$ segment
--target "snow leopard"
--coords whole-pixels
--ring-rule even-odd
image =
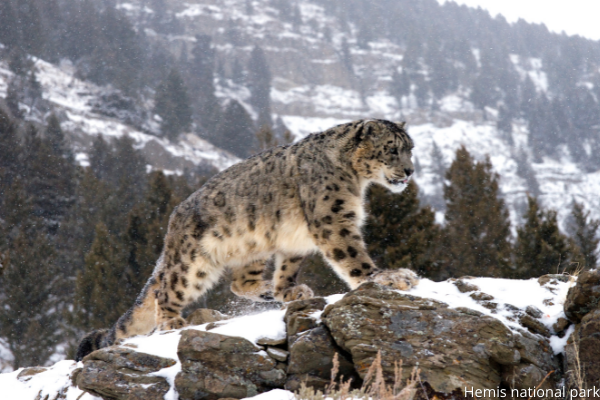
[[[313,291],[306,285],[296,282],[302,259],[311,253],[320,252],[331,268],[353,289],[368,280],[406,291],[418,283],[418,276],[409,269],[387,270],[378,268],[367,253],[360,229],[366,217],[365,194],[370,184],[377,183],[396,193],[404,191],[415,169],[411,160],[414,144],[403,124],[369,118],[339,125],[320,133],[311,134],[294,144],[272,148],[236,164],[214,176],[198,190],[174,209],[170,217],[163,251],[150,278],[132,308],[123,315],[111,329],[91,332],[81,341],[77,354],[78,361],[95,349],[107,346],[118,340],[159,330],[176,329],[187,325],[181,315],[183,308],[200,297],[218,281],[227,268],[232,272],[231,290],[237,295],[257,301],[275,301],[286,302],[313,297]],[[273,280],[264,279],[267,261],[274,263]]]

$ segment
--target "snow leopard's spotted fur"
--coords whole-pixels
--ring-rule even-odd
[[[134,305],[112,329],[103,333],[93,332],[82,341],[76,358],[80,359],[95,348],[105,346],[118,339],[162,329],[181,328],[185,323],[180,314],[182,308],[201,296],[218,281],[225,268],[233,270],[232,291],[238,295],[261,301],[289,301],[312,296],[312,290],[305,285],[296,285],[295,279],[304,256],[319,250],[337,274],[353,288],[369,280],[406,290],[417,283],[416,275],[408,270],[382,271],[377,268],[365,250],[360,228],[365,218],[363,202],[366,189],[374,181],[397,193],[403,191],[413,170],[411,158],[412,141],[402,125],[382,120],[362,120],[337,126],[321,133],[312,134],[294,145],[273,148],[237,164],[215,176],[174,210],[170,219],[163,252],[151,277]],[[272,282],[264,279],[265,261],[274,256],[275,270]]]

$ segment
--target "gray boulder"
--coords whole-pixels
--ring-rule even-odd
[[[188,329],[182,332],[177,353],[182,365],[182,370],[175,379],[175,384],[180,399],[209,400],[225,398],[229,397],[238,399],[253,396],[270,389],[283,387],[286,379],[285,371],[277,367],[277,362],[259,347],[245,339],[238,337],[233,337],[207,332]]]

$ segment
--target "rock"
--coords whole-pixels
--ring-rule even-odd
[[[542,311],[537,308],[538,307],[532,306],[531,305],[526,307],[526,313],[530,315],[531,317],[536,318],[541,318],[543,314]]]
[[[33,367],[25,368],[18,374],[17,379],[22,382],[25,382],[29,380],[34,376],[40,373],[45,372],[49,369],[48,368],[42,367],[36,366],[38,367]]]
[[[229,397],[238,399],[253,396],[273,388],[283,387],[286,379],[285,372],[277,368],[277,363],[272,359],[259,347],[245,339],[238,337],[233,337],[189,329],[182,332],[178,348],[178,355],[182,365],[182,371],[178,373],[175,382],[180,399],[209,400]]]
[[[219,312],[215,310],[201,308],[193,311],[186,319],[189,325],[201,325],[207,323],[216,322],[229,319],[230,317]]]
[[[323,310],[327,304],[325,298],[309,298],[311,299],[300,300],[289,303],[284,319],[286,323],[288,339],[288,346],[295,340],[295,336],[300,333],[317,327],[317,319],[311,314]]]
[[[294,383],[306,378],[310,378],[311,383],[306,383],[316,389],[323,390],[325,386],[321,386],[322,383],[328,384],[331,376],[331,371],[333,367],[333,359],[336,353],[338,353],[339,368],[339,375],[343,375],[347,379],[355,375],[353,363],[338,347],[326,328],[322,325],[301,335],[294,341],[290,347],[290,355],[287,373],[290,375],[286,384],[286,389],[291,390],[296,390],[300,387]],[[320,379],[311,379],[316,377]]]
[[[595,386],[597,387],[600,380],[600,334],[600,309],[597,309],[585,315],[571,336],[566,347],[565,355],[567,367],[565,369],[568,382],[574,387],[580,387],[577,383],[580,379],[584,381],[583,387],[591,388]]]
[[[321,317],[337,344],[351,355],[357,372],[362,379],[380,349],[384,376],[387,381],[393,382],[394,361],[403,360],[403,378],[407,378],[417,364],[421,371],[421,380],[431,386],[433,390],[446,396],[458,390],[462,391],[466,387],[478,389],[495,389],[506,381],[505,371],[515,371],[516,366],[522,366],[523,371],[551,371],[549,367],[557,365],[547,341],[538,338],[535,350],[531,349],[533,335],[525,333],[525,337],[513,333],[498,320],[469,309],[452,309],[443,303],[398,292],[373,283],[365,283],[335,304],[327,307]],[[550,380],[549,385],[554,385],[556,381]],[[545,347],[540,349],[540,339]],[[531,364],[537,368],[527,369]],[[523,353],[527,359],[523,360]]]
[[[553,390],[554,386],[552,385],[553,379],[545,378],[551,371],[544,371],[532,364],[518,364],[520,365],[511,366],[505,369],[503,373],[503,380],[511,389],[515,389],[524,394],[517,397],[531,398],[528,389],[538,388],[543,390],[545,394],[547,389]],[[541,397],[535,396],[536,399],[554,399],[554,396],[546,397],[545,396]]]
[[[77,373],[76,382],[78,387],[94,395],[109,399],[148,400],[162,400],[169,389],[169,385],[165,379],[161,377],[148,375],[150,373],[175,365],[176,361],[174,360],[138,352],[132,349],[114,346],[98,350],[86,356],[83,361],[84,365],[81,371]]]
[[[520,324],[529,329],[531,332],[539,334],[546,337],[550,337],[551,334],[547,327],[538,320],[526,314],[527,315],[522,315],[519,319]]]
[[[565,332],[564,331],[571,325],[570,321],[564,318],[560,317],[554,325],[553,323],[553,329],[561,338],[560,334]]]
[[[281,349],[270,347],[268,348],[267,349],[267,353],[269,356],[277,361],[284,362],[286,362],[289,355],[289,352]]]
[[[285,345],[287,342],[287,338],[276,339],[268,338],[261,338],[257,340],[257,344],[263,346],[278,346]]]
[[[487,301],[494,300],[494,297],[485,293],[481,292],[471,293],[470,297],[478,301]]]
[[[470,283],[464,282],[464,277],[460,279],[453,282],[453,283],[458,289],[461,293],[464,293],[477,291],[481,290],[475,285]]]
[[[577,284],[569,289],[565,303],[564,308],[567,318],[576,323],[580,322],[584,315],[598,307],[600,299],[600,270],[583,271],[577,278]]]
[[[516,342],[516,347],[519,351],[522,363],[530,363],[535,365],[542,370],[548,371],[558,369],[559,364],[555,357],[549,342],[548,339],[535,335],[534,335],[524,330],[519,334],[515,334],[514,338]]]
[[[551,285],[555,285],[559,282],[568,282],[570,278],[568,275],[558,274],[548,274],[542,276],[538,278],[538,282],[540,286],[544,286],[549,284]]]

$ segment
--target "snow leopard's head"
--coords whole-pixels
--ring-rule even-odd
[[[365,120],[357,127],[356,140],[357,147],[352,162],[354,168],[360,176],[384,186],[395,193],[401,193],[406,187],[414,171],[414,167],[411,158],[414,145],[412,140],[406,131],[404,122],[396,123],[384,120]]]

